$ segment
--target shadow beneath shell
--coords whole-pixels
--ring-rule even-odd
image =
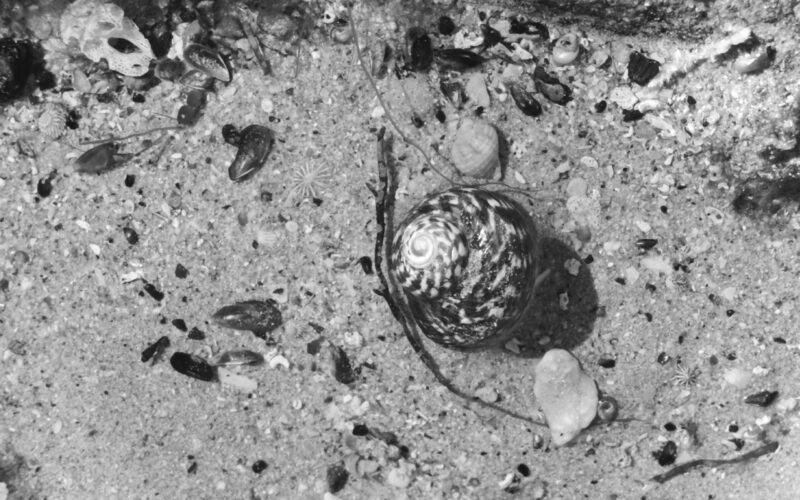
[[[539,357],[552,348],[573,349],[587,339],[592,332],[597,315],[602,313],[590,269],[573,249],[557,239],[543,236],[541,252],[541,271],[549,270],[550,274],[540,283],[532,300],[514,332],[514,337],[519,344],[520,356],[528,358]],[[564,264],[573,258],[580,265],[578,274],[574,276],[569,273]]]

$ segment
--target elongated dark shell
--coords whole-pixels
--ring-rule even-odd
[[[537,260],[537,234],[533,221],[521,205],[503,194],[474,188],[457,188],[434,194],[412,209],[398,227],[390,257],[390,271],[405,294],[415,320],[425,335],[443,345],[465,348],[485,346],[503,342],[532,299]]]
[[[451,48],[437,50],[434,55],[436,61],[440,68],[455,71],[462,72],[478,66],[486,60],[482,56],[467,49]]]
[[[231,71],[226,62],[216,50],[197,43],[188,44],[184,49],[184,59],[190,66],[206,75],[217,79],[224,82],[230,82],[231,78]]]
[[[238,182],[248,179],[257,171],[262,167],[271,150],[274,141],[272,132],[269,128],[259,125],[249,125],[241,131],[239,138],[238,150],[235,158],[229,167],[229,176],[231,180]]]
[[[511,95],[518,108],[527,116],[536,117],[541,115],[543,111],[541,105],[530,92],[519,85],[515,84],[509,84],[509,90]]]

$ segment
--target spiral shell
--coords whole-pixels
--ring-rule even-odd
[[[494,126],[487,121],[475,118],[468,118],[463,121],[456,134],[451,151],[452,159],[457,169],[465,175],[480,178],[492,178],[500,166],[499,151],[499,139],[497,131]]]
[[[559,38],[555,43],[552,50],[553,63],[559,66],[563,66],[571,64],[576,60],[579,55],[581,50],[581,46],[577,36],[573,33],[568,33]]]
[[[533,221],[521,205],[503,194],[474,188],[456,188],[432,195],[411,210],[398,227],[392,246],[390,258],[390,271],[404,292],[415,320],[424,334],[436,342],[448,346],[466,348],[498,344],[504,341],[532,298],[537,264],[537,234]]]

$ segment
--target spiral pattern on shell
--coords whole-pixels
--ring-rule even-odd
[[[436,342],[448,346],[466,348],[490,345],[504,341],[532,298],[536,271],[538,238],[533,221],[521,205],[503,194],[475,188],[455,188],[432,195],[411,210],[398,227],[390,253],[390,271],[405,294],[414,319],[424,334]]]

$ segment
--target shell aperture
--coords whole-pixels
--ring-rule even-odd
[[[533,221],[521,205],[503,194],[474,188],[456,188],[432,195],[411,210],[398,227],[391,249],[390,270],[405,294],[415,320],[425,335],[443,345],[468,348],[500,342],[521,316],[532,297],[535,278],[537,235]]]

